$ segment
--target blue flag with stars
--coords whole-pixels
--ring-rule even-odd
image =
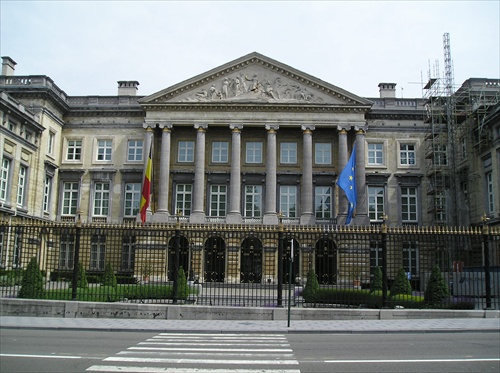
[[[345,224],[350,224],[354,210],[356,206],[357,200],[356,181],[355,177],[356,163],[356,144],[354,144],[351,155],[348,162],[345,167],[341,173],[337,182],[337,185],[344,190],[345,193],[348,200],[348,207],[347,216]]]

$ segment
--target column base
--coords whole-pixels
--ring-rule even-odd
[[[151,215],[151,217],[149,221],[156,223],[163,223],[168,222],[170,221],[169,216],[170,218],[170,215],[168,211],[157,211],[156,213]]]
[[[226,223],[229,224],[242,224],[243,222],[243,220],[241,214],[238,212],[229,212],[227,216],[226,217]]]
[[[265,213],[263,217],[263,224],[266,225],[276,225],[279,223],[277,214],[275,213]]]
[[[190,220],[189,218],[190,223],[199,224],[205,224],[206,222],[206,218],[204,212],[193,212],[190,216]]]
[[[306,214],[302,214],[300,218],[300,225],[315,225],[316,221],[315,216],[311,213],[304,213]]]

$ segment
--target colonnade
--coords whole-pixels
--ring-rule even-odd
[[[356,166],[357,204],[354,220],[354,224],[368,224],[366,197],[365,154],[365,132],[363,128],[357,127],[344,127],[338,126],[338,168],[336,168],[338,175],[344,169],[350,155],[348,151],[348,132],[354,129],[356,146]],[[154,132],[153,128],[157,126],[162,130],[159,173],[158,193],[156,195],[158,208],[156,212],[160,215],[169,215],[169,186],[172,124],[163,122],[146,123],[143,125],[146,131],[144,145],[144,149],[149,149],[153,141]],[[300,225],[310,225],[315,223],[314,202],[313,167],[314,152],[312,136],[315,129],[315,125],[301,125],[303,136],[303,148],[300,212]],[[194,168],[194,179],[192,207],[190,218],[191,223],[206,223],[205,202],[206,183],[205,178],[205,169],[206,165],[205,154],[206,141],[205,137],[208,125],[204,124],[194,124],[196,134]],[[279,125],[265,125],[267,136],[265,198],[263,224],[278,224],[277,197],[277,135]],[[242,216],[241,189],[241,133],[243,129],[243,125],[230,125],[231,135],[231,146],[229,200],[228,213],[226,217],[226,223],[239,224],[243,222]],[[338,202],[338,224],[342,224],[345,220],[347,209],[347,200],[341,190]]]

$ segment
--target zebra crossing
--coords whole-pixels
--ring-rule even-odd
[[[184,373],[300,373],[297,361],[285,335],[277,334],[249,334],[167,333],[161,333],[149,339],[105,359],[100,364],[89,367],[86,371],[93,372]]]

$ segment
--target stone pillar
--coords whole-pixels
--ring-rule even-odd
[[[313,188],[313,151],[312,132],[314,128],[313,124],[308,126],[302,126],[303,134],[303,159],[302,157],[303,166],[301,192],[301,208],[300,225],[313,225],[315,222],[315,217],[313,209],[313,201],[314,197]]]
[[[241,133],[242,125],[230,125],[230,129],[232,130],[231,159],[230,191],[229,208],[229,212],[226,218],[226,223],[233,224],[240,224],[243,222],[241,212]]]
[[[277,151],[276,132],[279,127],[277,126],[266,125],[267,135],[266,171],[266,180],[265,203],[265,213],[263,217],[263,224],[278,224],[278,219],[276,209],[277,167]]]
[[[195,174],[194,179],[193,202],[193,207],[190,218],[190,222],[201,224],[205,223],[204,201],[205,195],[205,136],[207,125],[200,124],[196,124],[194,126],[197,130],[197,134],[195,148]]]
[[[370,225],[367,209],[366,173],[365,166],[365,131],[362,129],[357,129],[356,136],[356,175],[355,173],[356,181],[357,203],[355,212],[354,221],[353,221],[355,225]]]
[[[339,133],[338,154],[338,158],[337,181],[340,176],[340,174],[346,166],[348,160],[347,143],[347,130],[343,128],[339,127]],[[341,188],[337,187],[338,205],[337,224],[344,224],[347,214],[347,200],[343,191]]]
[[[170,162],[171,140],[171,131],[172,125],[168,123],[160,123],[159,126],[162,130],[162,139],[160,153],[159,183],[158,192],[158,214],[169,214],[168,202],[169,198],[169,186]]]

